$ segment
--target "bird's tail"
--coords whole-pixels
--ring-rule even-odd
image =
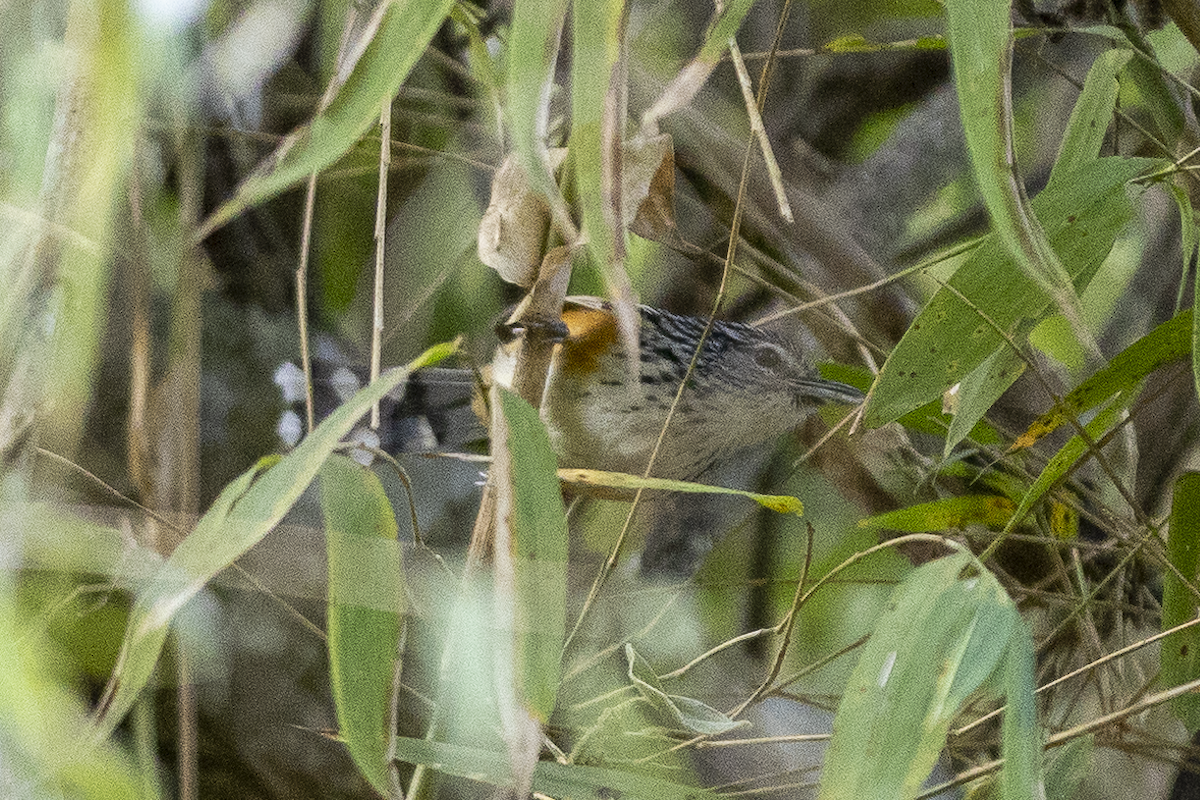
[[[372,431],[366,418],[345,438],[378,447],[389,453],[420,452],[475,451],[488,435],[472,407],[480,382],[478,375],[469,369],[432,367],[416,371],[400,387],[381,402],[381,425]],[[318,422],[359,390],[367,381],[367,370],[354,365],[343,349],[326,337],[319,337],[312,358],[314,416]],[[284,406],[276,432],[284,446],[292,447],[303,437],[306,395],[303,371],[294,363],[286,362],[275,371],[274,382],[279,388]]]

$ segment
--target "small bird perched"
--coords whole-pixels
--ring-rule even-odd
[[[550,366],[541,411],[561,466],[641,474],[646,467],[707,323],[705,319],[677,315],[657,308],[641,305],[637,385],[629,385],[627,356],[619,342],[616,317],[608,303],[591,297],[570,297],[562,310],[566,334]],[[657,477],[695,479],[736,451],[767,442],[795,428],[824,402],[859,403],[863,393],[847,385],[821,379],[804,353],[773,332],[739,323],[716,321],[709,330],[651,472]],[[493,363],[493,381],[511,385],[512,356],[502,348]]]
[[[678,315],[656,308],[641,305],[636,381],[629,381],[630,364],[620,343],[615,313],[605,301],[588,297],[570,297],[563,308],[561,336],[547,374],[541,413],[561,466],[643,474],[707,324],[705,319]],[[650,472],[654,477],[697,480],[741,451],[766,443],[801,425],[823,402],[858,404],[864,395],[853,387],[820,378],[801,347],[772,331],[739,323],[716,321],[708,332]],[[394,452],[460,448],[487,435],[472,409],[472,395],[478,395],[478,375],[466,369],[430,368],[411,375],[402,398],[382,403],[383,426],[376,432],[362,424],[347,437]],[[664,513],[672,498],[659,498],[642,564],[648,573],[692,574],[712,543],[713,527],[706,502],[691,494],[684,508]],[[329,340],[318,340],[315,363],[318,415],[323,417],[360,387],[362,380],[347,367],[347,359]],[[303,401],[303,375],[295,365],[285,364],[275,376],[287,402],[296,407]],[[489,380],[511,386],[515,361],[513,349],[501,346],[492,362]],[[303,425],[295,408],[280,419],[280,438],[290,445],[299,440]]]
[[[645,469],[706,325],[705,319],[678,315],[650,306],[641,305],[637,383],[628,382],[628,361],[619,341],[616,317],[608,303],[593,297],[569,297],[563,309],[564,338],[557,347],[547,377],[541,412],[561,466],[641,474]],[[802,350],[772,331],[735,322],[715,321],[704,342],[651,472],[658,477],[693,480],[738,451],[770,441],[803,423],[822,402],[857,404],[864,396],[854,387],[821,379]],[[377,434],[363,430],[350,436],[389,450],[428,450],[478,439],[484,432],[466,410],[477,379],[469,370],[427,369],[412,375],[401,401],[383,404],[384,427]],[[322,417],[360,388],[362,381],[348,366],[349,359],[330,341],[321,339],[316,348],[317,415]],[[274,376],[287,404],[298,406],[304,399],[302,371],[291,363],[283,365]],[[502,385],[512,385],[513,351],[502,346],[493,361],[490,378]],[[294,409],[281,419],[280,436],[288,446],[298,441],[303,428]]]

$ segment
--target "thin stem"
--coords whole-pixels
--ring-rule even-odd
[[[384,321],[383,316],[383,286],[388,182],[388,172],[391,161],[390,143],[391,139],[391,97],[383,102],[380,118],[381,139],[375,224],[375,258],[370,376],[372,382],[379,377],[381,369],[381,351]],[[371,417],[371,428],[377,431],[380,425],[380,402],[376,401],[372,406]]]

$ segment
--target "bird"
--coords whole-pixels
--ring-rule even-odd
[[[824,403],[859,404],[865,397],[856,387],[820,378],[806,346],[777,330],[736,322],[682,315],[648,305],[638,305],[638,358],[633,366],[621,342],[615,310],[609,302],[595,297],[575,296],[566,298],[539,410],[560,467],[643,474],[649,465],[652,477],[689,481],[704,480],[741,453],[774,440],[801,425]],[[401,395],[386,398],[381,408],[382,423],[378,431],[361,424],[346,438],[391,452],[458,450],[487,443],[482,389],[492,382],[512,388],[518,332],[499,324],[502,342],[489,365],[480,371],[438,367],[421,369],[411,375]],[[713,544],[712,506],[694,495],[682,507],[665,493],[652,493],[642,570],[648,573],[683,577],[692,574]],[[354,393],[366,379],[352,368],[345,349],[326,336],[317,339],[313,366],[317,416],[323,416]],[[281,418],[278,435],[290,447],[304,431],[298,410],[305,395],[301,368],[289,363],[279,367],[274,377],[289,408]],[[652,466],[649,461],[661,434],[663,438]],[[686,379],[678,404],[674,399]]]
[[[562,313],[565,333],[548,370],[541,412],[560,466],[640,474],[645,470],[682,381],[688,379],[652,468],[655,477],[694,481],[735,453],[775,439],[802,424],[822,403],[858,404],[864,395],[855,387],[821,378],[804,348],[773,330],[730,321],[715,320],[701,343],[708,320],[640,304],[639,350],[635,381],[630,381],[629,359],[620,341],[616,316],[610,303],[593,297],[568,297]],[[492,380],[511,386],[512,353],[501,347],[492,365]],[[696,364],[688,376],[694,354]]]
[[[820,378],[805,347],[775,330],[716,319],[700,342],[709,320],[639,304],[639,353],[633,382],[612,304],[599,298],[573,295],[563,305],[561,338],[547,374],[541,413],[560,466],[640,474],[645,471],[682,381],[688,379],[652,468],[655,477],[694,481],[739,451],[774,440],[803,423],[822,403],[858,404],[864,396],[856,387]],[[482,439],[487,432],[468,409],[482,382],[494,381],[511,389],[516,349],[502,344],[483,375],[464,369],[429,368],[415,372],[401,394],[387,399],[382,412],[385,424],[379,431],[357,430],[348,437],[392,452],[444,449]],[[317,415],[322,417],[364,385],[365,377],[353,369],[346,349],[328,337],[321,337],[313,350]],[[277,370],[274,378],[288,407],[277,430],[283,443],[293,446],[303,433],[298,408],[304,398],[302,370],[290,361]]]

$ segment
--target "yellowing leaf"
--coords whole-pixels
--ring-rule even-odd
[[[1052,535],[1059,540],[1071,541],[1077,538],[1079,531],[1079,516],[1077,511],[1071,506],[1063,502],[1056,500],[1050,503],[1049,525]]]
[[[786,495],[769,495],[722,487],[661,478],[645,478],[629,474],[586,469],[558,469],[559,478],[566,483],[589,488],[605,488],[629,491],[642,489],[705,494],[724,494],[746,497],[773,511],[803,516],[803,503],[797,498]]]
[[[992,527],[1002,527],[1008,522],[1016,507],[1012,500],[1005,497],[993,495],[971,495],[941,499],[912,506],[861,520],[858,525],[867,528],[885,528],[906,532],[922,532],[937,531],[953,528],[961,529],[971,524],[980,524]]]
[[[1115,394],[1126,394],[1136,390],[1145,377],[1166,364],[1189,355],[1192,349],[1192,330],[1193,313],[1190,308],[1162,324],[1117,355],[1103,368],[1082,383],[1052,409],[1035,420],[1029,427],[1009,448],[1009,452],[1029,447],[1070,419],[1094,408]]]

